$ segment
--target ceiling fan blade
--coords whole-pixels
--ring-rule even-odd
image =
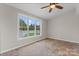
[[[59,9],[63,9],[63,7],[59,5],[54,6]]]
[[[52,10],[52,9],[51,7],[49,10],[49,14]]]
[[[40,9],[43,9],[49,7],[49,5],[47,6],[45,6]]]

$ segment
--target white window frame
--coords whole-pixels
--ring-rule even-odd
[[[17,19],[18,17],[17,22],[17,39],[20,40],[31,38],[38,37],[42,35],[42,20],[38,18],[30,16],[23,14],[18,14],[17,17],[18,15]],[[40,35],[36,35],[34,32],[34,36],[29,36],[29,35],[29,33],[27,34],[28,36],[26,37],[20,38],[19,35],[19,26],[20,28],[19,24],[20,26],[19,20],[19,16],[25,16],[29,18],[30,20],[31,18],[36,20],[40,20]],[[27,31],[29,32],[29,26],[27,26]],[[35,26],[35,30],[36,30],[36,24]],[[36,32],[37,31],[35,31],[35,32]]]

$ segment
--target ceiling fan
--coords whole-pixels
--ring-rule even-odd
[[[41,8],[42,9],[49,7],[50,9],[49,10],[49,14],[52,10],[52,9],[56,8],[59,9],[63,9],[63,5],[62,7],[59,3],[50,3],[50,4]]]

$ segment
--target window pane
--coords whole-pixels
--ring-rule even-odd
[[[29,22],[29,36],[34,36],[35,32],[35,20],[30,19]]]
[[[28,18],[25,16],[19,16],[19,37],[23,38],[21,37],[27,37],[27,22]]]
[[[40,20],[37,20],[36,23],[36,35],[40,35]]]

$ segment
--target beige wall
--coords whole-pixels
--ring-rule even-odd
[[[1,45],[0,50],[1,48],[1,53],[4,52],[5,52],[12,49],[25,45],[39,40],[46,38],[47,32],[46,34],[47,30],[47,24],[46,26],[47,22],[46,20],[42,20],[43,24],[42,22],[42,35],[38,37],[29,38],[27,39],[28,38],[21,40],[17,40],[17,17],[18,13],[23,13],[27,15],[27,13],[18,9],[8,6],[9,5],[0,4],[0,17],[1,15],[0,20],[1,24],[0,22],[1,28],[1,37],[0,35],[1,40],[0,38],[1,42],[0,45]]]
[[[64,13],[64,14],[59,16],[55,18],[50,20],[49,22],[48,20],[48,37],[57,39],[67,41],[74,42],[78,42],[79,44],[79,14],[78,16],[75,12],[75,10],[71,10],[73,11],[69,11],[68,13]]]

